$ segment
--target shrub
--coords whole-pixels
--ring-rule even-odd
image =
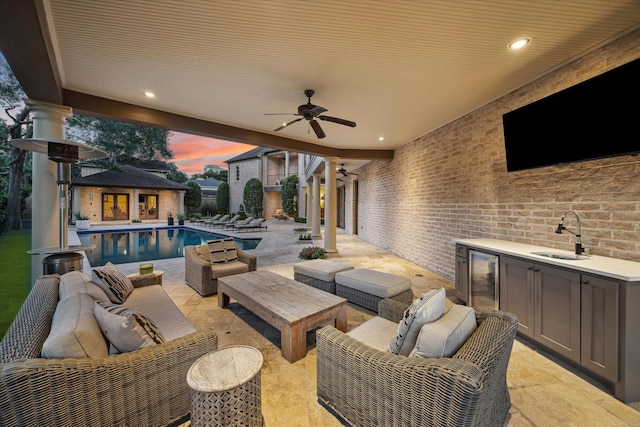
[[[309,246],[311,247],[306,247],[301,250],[299,254],[299,259],[303,260],[320,259],[325,258],[325,252],[323,248],[315,246]]]
[[[229,209],[229,200],[230,196],[229,191],[230,191],[229,186],[225,181],[219,185],[216,195],[216,200],[218,212],[224,214],[228,213]]]
[[[190,220],[200,220],[202,218],[202,214],[197,212],[190,214]]]
[[[299,239],[300,240],[312,240],[312,238],[311,234],[305,233],[307,234],[303,233],[304,234],[300,234]]]
[[[258,178],[250,178],[245,185],[243,197],[243,201],[245,208],[245,212],[258,218],[263,209],[263,201],[264,193],[262,183]]]
[[[293,216],[297,214],[297,205],[296,201],[297,191],[298,176],[294,174],[286,177],[282,185],[281,190],[281,195],[282,205],[284,213],[288,216]]]

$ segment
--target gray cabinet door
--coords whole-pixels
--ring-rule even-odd
[[[464,302],[465,304],[468,303],[468,275],[469,277],[468,258],[460,256],[456,256],[455,290],[456,296],[458,300]]]
[[[465,245],[456,244],[456,253],[455,276],[455,293],[458,300],[468,304],[469,269],[468,262],[468,249]]]
[[[581,330],[580,323],[581,319],[580,312],[581,307],[580,300],[580,274],[574,271],[570,271],[546,265],[534,264],[534,285],[535,291],[534,304],[535,310],[534,314],[535,324],[534,338],[543,345],[575,362],[580,364],[580,334]]]
[[[618,309],[619,283],[613,280],[583,274],[581,287],[582,299],[581,365],[602,377],[615,383],[618,379]]]
[[[534,299],[533,276],[533,263],[503,255],[500,261],[500,310],[512,313],[517,316],[519,323],[519,332],[524,335],[533,338],[534,336]]]

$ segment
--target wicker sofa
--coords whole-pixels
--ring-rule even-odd
[[[213,264],[211,262],[207,244],[202,245],[192,246],[185,246],[185,279],[186,283],[203,296],[207,296],[217,293],[218,285],[216,280],[220,277],[252,271],[256,271],[257,267],[257,257],[242,250],[236,245],[237,261],[229,263]]]
[[[60,275],[48,275],[38,278],[0,345],[0,426],[152,426],[169,425],[188,417],[190,410],[190,389],[186,381],[186,374],[193,362],[203,355],[217,348],[218,338],[214,331],[200,331],[190,332],[189,323],[173,303],[160,285],[134,289],[126,301],[137,300],[139,304],[156,304],[166,318],[165,324],[183,320],[187,322],[185,335],[169,339],[163,343],[122,354],[109,354],[103,357],[67,358],[41,358],[41,352],[52,327],[52,322],[59,300]]]
[[[423,358],[402,356],[376,349],[330,326],[317,330],[317,401],[347,425],[358,426],[502,426],[507,420],[511,404],[506,382],[506,371],[518,325],[516,317],[508,313],[495,311],[491,312],[476,312],[477,328],[451,358]],[[379,304],[379,316],[398,323],[408,305],[386,299]]]

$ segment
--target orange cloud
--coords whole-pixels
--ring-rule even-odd
[[[174,155],[173,161],[179,170],[190,176],[194,174],[198,174],[204,172],[204,166],[212,164],[227,169],[227,165],[224,161],[255,148],[255,146],[193,135],[176,132],[172,132],[168,140],[168,144]]]

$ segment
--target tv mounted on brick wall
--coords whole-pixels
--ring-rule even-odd
[[[503,115],[503,123],[506,155],[507,171],[510,172],[547,166],[624,155],[637,155],[640,151],[640,58],[626,64]]]

